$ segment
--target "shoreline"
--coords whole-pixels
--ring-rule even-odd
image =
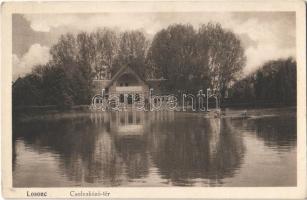
[[[83,117],[91,115],[99,115],[108,113],[125,112],[134,112],[157,113],[164,113],[171,112],[190,115],[195,116],[199,116],[205,118],[243,118],[247,119],[252,118],[266,117],[270,117],[286,115],[291,115],[296,116],[297,108],[293,106],[261,108],[222,108],[218,110],[218,113],[215,108],[208,111],[194,111],[190,110],[184,111],[180,110],[172,111],[165,110],[155,111],[143,111],[131,110],[129,109],[125,111],[93,111],[89,109],[89,105],[86,110],[84,105],[81,110],[79,106],[77,109],[61,110],[50,110],[38,111],[16,112],[18,111],[13,112],[13,122],[25,122],[37,120],[54,120]]]

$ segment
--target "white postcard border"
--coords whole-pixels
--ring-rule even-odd
[[[305,6],[304,1],[225,1],[166,1],[154,2],[147,1],[95,2],[42,2],[38,3],[32,2],[6,3],[2,4],[2,62],[1,60],[2,68],[1,72],[2,82],[1,92],[2,96],[2,189],[4,197],[21,198],[27,197],[27,191],[44,192],[48,193],[47,198],[75,198],[70,195],[70,191],[93,191],[110,192],[110,196],[100,197],[101,198],[254,198],[304,198],[306,195],[306,66],[306,23]],[[12,13],[90,13],[113,12],[171,12],[222,11],[296,11],[296,22],[297,76],[297,165],[297,187],[137,187],[109,187],[97,188],[93,187],[89,188],[80,187],[76,188],[12,188],[12,116],[11,109],[12,103],[11,94],[12,72]]]

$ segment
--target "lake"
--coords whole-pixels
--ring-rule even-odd
[[[13,187],[74,187],[78,186],[89,187],[118,186],[124,187],[143,186],[153,187],[174,186],[234,186],[238,187],[257,186],[296,186],[296,157],[297,153],[296,116],[295,109],[288,108],[284,109],[248,109],[246,114],[250,117],[239,117],[244,110],[224,110],[225,116],[218,118],[208,118],[204,113],[172,112],[117,112],[73,113],[62,115],[66,117],[52,117],[13,123]]]

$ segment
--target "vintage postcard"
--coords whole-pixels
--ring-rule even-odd
[[[306,17],[304,1],[158,1],[44,2],[2,3],[2,61],[1,65],[2,127],[2,193],[5,198],[221,198],[304,198],[306,193]]]

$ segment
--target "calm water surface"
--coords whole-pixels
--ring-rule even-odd
[[[225,118],[206,118],[203,114],[171,112],[125,112],[74,114],[68,117],[32,121],[14,124],[13,132],[13,187],[25,187],[114,186],[296,186],[296,118],[295,111],[290,109],[277,110],[269,109],[267,110],[247,110],[251,118],[231,117],[233,113],[241,113],[239,110],[228,110]]]

